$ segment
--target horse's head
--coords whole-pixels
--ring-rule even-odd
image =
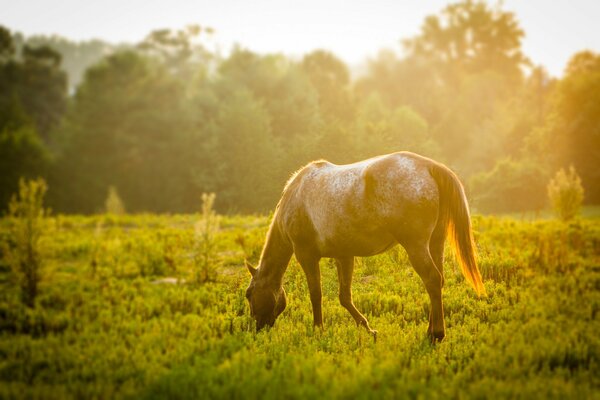
[[[257,322],[257,330],[261,330],[266,325],[273,326],[277,317],[283,312],[287,304],[286,293],[281,285],[278,289],[274,289],[257,279],[258,270],[247,263],[246,265],[252,276],[252,279],[246,291],[246,297],[249,303],[251,315]]]

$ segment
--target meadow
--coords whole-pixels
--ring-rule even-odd
[[[376,342],[366,331],[357,328],[347,311],[339,305],[337,279],[334,263],[322,259],[325,329],[313,329],[311,308],[305,278],[295,259],[291,262],[283,282],[288,295],[288,306],[273,328],[256,333],[243,293],[250,279],[243,260],[257,262],[270,218],[262,216],[223,216],[210,248],[198,246],[202,238],[195,226],[200,216],[189,215],[53,216],[46,219],[40,246],[44,263],[40,291],[33,309],[23,305],[6,260],[0,263],[0,398],[229,398],[600,398],[600,346],[598,314],[600,307],[600,218],[581,218],[572,222],[476,216],[473,220],[481,270],[488,296],[480,299],[464,281],[450,252],[446,259],[444,301],[448,336],[433,346],[426,337],[429,301],[423,285],[398,246],[377,257],[358,259],[353,289],[355,303],[379,334]],[[0,219],[0,240],[8,242],[10,219]]]

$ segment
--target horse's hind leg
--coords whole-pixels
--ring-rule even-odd
[[[445,327],[442,300],[442,292],[443,278],[441,273],[433,260],[427,243],[415,243],[408,245],[404,245],[412,265],[423,281],[430,298],[431,304],[428,333],[434,341],[443,339],[445,335]]]
[[[446,237],[446,223],[438,221],[438,223],[435,228],[432,234],[429,245],[430,253],[433,260],[436,266],[442,277],[442,288],[444,285],[444,273],[443,269],[444,253],[444,248]]]
[[[366,318],[358,311],[353,302],[352,297],[352,292],[351,288],[353,275],[354,263],[354,257],[348,257],[344,258],[335,258],[339,282],[339,296],[340,304],[349,311],[356,322],[358,326],[364,326],[371,334],[376,335],[377,331],[371,329]]]

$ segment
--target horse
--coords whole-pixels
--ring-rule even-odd
[[[339,301],[349,312],[358,326],[362,326],[376,337],[377,332],[371,328],[366,318],[354,305],[351,290],[355,256],[365,257],[380,254],[399,243],[406,251],[412,266],[423,281],[431,303],[427,333],[432,341],[441,341],[445,335],[444,311],[442,302],[444,247],[447,234],[455,250],[462,273],[478,295],[486,294],[477,264],[469,210],[463,186],[457,176],[448,167],[431,159],[409,152],[396,152],[345,165],[337,165],[324,160],[310,162],[293,174],[286,184],[273,216],[257,268],[245,262],[252,278],[245,294],[258,330],[272,325],[288,305],[282,279],[291,258],[294,254],[307,279],[315,327],[323,327],[321,278],[319,262],[321,258],[334,258],[339,282]]]

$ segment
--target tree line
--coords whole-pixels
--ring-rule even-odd
[[[237,47],[225,58],[211,51],[201,43],[213,31],[199,26],[153,32],[137,45],[114,47],[109,54],[85,53],[92,64],[79,75],[64,72],[60,46],[50,47],[59,40],[28,40],[0,27],[0,206],[5,208],[21,177],[44,177],[49,184],[48,203],[56,211],[74,213],[102,212],[110,187],[115,187],[128,212],[186,212],[198,210],[202,192],[217,192],[216,208],[222,212],[263,212],[273,208],[288,176],[306,162],[320,157],[340,164],[394,151],[411,150],[449,164],[466,182],[475,207],[482,211],[496,212],[538,209],[546,205],[546,183],[558,168],[574,165],[582,180],[588,203],[600,203],[600,55],[588,50],[573,55],[561,79],[551,78],[542,66],[534,66],[520,48],[524,33],[514,14],[481,2],[467,0],[447,6],[439,14],[426,17],[419,34],[402,42],[402,55],[386,49],[369,62],[365,74],[353,80],[347,65],[332,53],[318,49],[297,60],[278,54],[259,54]],[[79,82],[69,90],[69,79]]]

